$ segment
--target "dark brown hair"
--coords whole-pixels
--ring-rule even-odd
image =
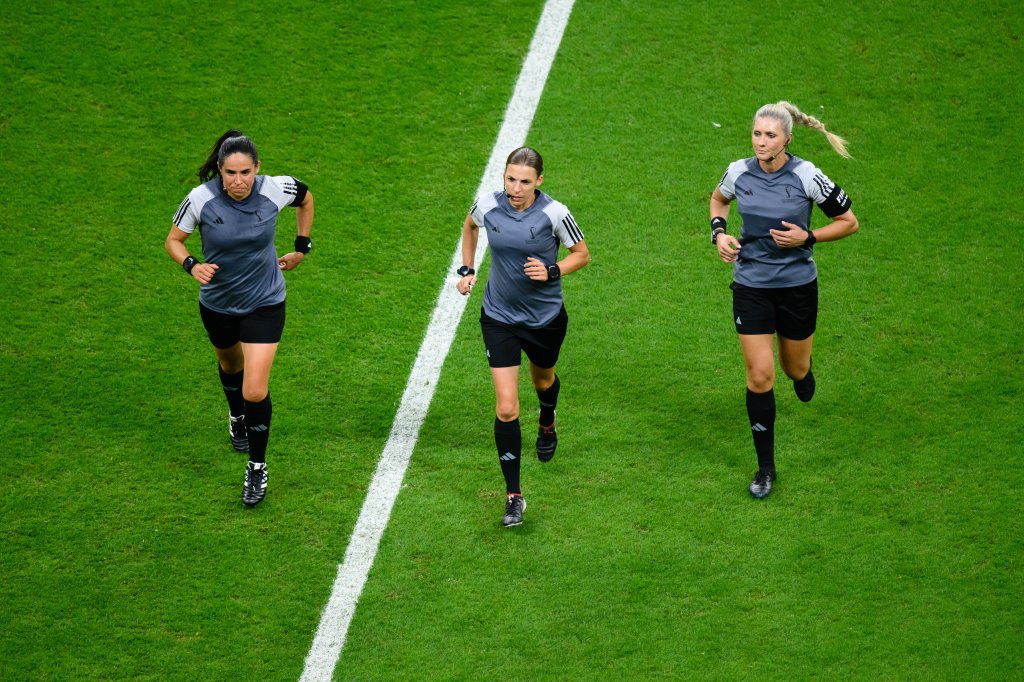
[[[543,161],[541,155],[534,149],[527,147],[520,147],[509,154],[505,165],[522,165],[531,167],[536,170],[538,177],[543,175]]]
[[[252,140],[236,129],[231,129],[224,133],[217,141],[207,159],[200,167],[197,174],[201,182],[206,182],[216,177],[225,158],[234,153],[244,153],[252,159],[254,165],[258,164],[259,158],[257,149]]]

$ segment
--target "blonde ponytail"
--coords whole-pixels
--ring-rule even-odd
[[[816,118],[805,113],[788,101],[779,101],[778,103],[765,105],[760,108],[755,116],[755,120],[761,117],[766,117],[776,119],[782,123],[784,133],[788,137],[792,131],[792,126],[794,122],[806,127],[816,130],[824,134],[829,143],[838,154],[848,159],[853,158],[846,149],[847,141],[838,135],[827,130],[824,124]]]

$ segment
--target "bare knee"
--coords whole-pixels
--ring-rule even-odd
[[[809,357],[804,361],[797,362],[791,361],[781,361],[782,368],[787,376],[794,380],[799,380],[805,378],[810,369],[810,359]]]
[[[243,371],[244,365],[240,363],[237,365],[232,364],[221,361],[219,364],[220,368],[225,374],[230,375],[235,375]]]
[[[243,389],[243,399],[248,402],[253,403],[257,403],[262,402],[268,395],[268,390],[258,391],[247,391]]]
[[[774,385],[774,371],[764,371],[750,370],[747,374],[747,387],[752,391],[756,393],[763,393],[772,389]]]
[[[244,400],[251,403],[257,403],[263,401],[269,393],[269,387],[265,382],[249,381],[247,376],[243,381],[242,392]]]
[[[534,378],[533,383],[535,390],[543,392],[549,389],[554,383],[554,378],[553,376],[549,379],[540,379]]]
[[[515,401],[498,401],[496,408],[496,415],[499,420],[505,422],[513,421],[519,417],[519,404],[517,400]]]
[[[220,369],[226,374],[233,375],[243,371],[244,367],[244,358],[241,353],[219,352],[217,355]]]
[[[544,391],[550,388],[554,383],[556,376],[555,367],[547,368],[539,368],[530,361],[530,373],[532,383],[536,391]]]

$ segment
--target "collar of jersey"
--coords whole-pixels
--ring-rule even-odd
[[[500,206],[511,217],[518,221],[522,220],[532,213],[534,209],[538,206],[542,196],[542,191],[535,189],[535,198],[533,202],[529,207],[522,211],[517,211],[511,204],[507,192],[502,189]]]

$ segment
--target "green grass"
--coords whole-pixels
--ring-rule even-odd
[[[561,361],[560,449],[550,465],[525,460],[526,524],[509,532],[499,527],[503,488],[492,443],[493,395],[476,321],[481,287],[467,309],[341,657],[335,679],[687,679],[696,678],[1007,679],[1024,664],[1020,441],[1022,256],[1013,239],[1024,226],[1015,206],[1023,21],[1012,3],[957,7],[869,2],[823,8],[766,2],[704,8],[670,3],[578,0],[529,137],[547,161],[545,189],[569,205],[587,237],[595,261],[565,282],[571,329]],[[238,679],[297,679],[362,501],[542,5],[530,3],[406,2],[234,7],[45,2],[8,8],[0,28],[0,188],[7,199],[0,232],[8,246],[0,304],[1,514],[0,679]],[[814,352],[819,394],[805,407],[781,380],[777,388],[779,488],[757,505],[744,490],[755,465],[743,408],[743,366],[729,319],[729,272],[707,246],[707,197],[729,162],[749,154],[749,119],[760,103],[791,99],[848,139],[855,161],[843,161],[812,131],[797,129],[793,151],[814,161],[851,194],[863,230],[850,240],[817,248],[823,298]],[[195,287],[162,252],[169,221],[213,139],[233,125],[256,138],[267,172],[306,179],[316,196],[315,253],[289,277],[289,320],[272,379],[275,408],[269,498],[249,513],[238,502],[243,460],[230,450],[212,355],[196,314]],[[523,424],[532,424],[536,407],[523,380]],[[290,245],[291,217],[281,221],[279,245]]]

